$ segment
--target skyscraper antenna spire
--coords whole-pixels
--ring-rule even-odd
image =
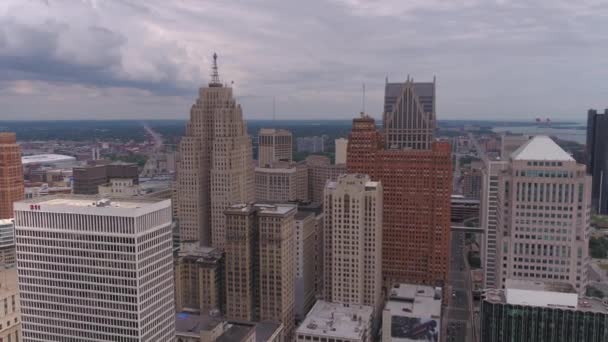
[[[219,79],[219,75],[217,63],[217,53],[213,53],[213,60],[211,77],[211,81],[209,84],[210,87],[221,87],[222,85]]]
[[[365,83],[363,83],[362,86],[362,113],[365,113]]]

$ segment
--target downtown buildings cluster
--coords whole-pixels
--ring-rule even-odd
[[[19,290],[13,287],[11,311],[5,309],[21,330],[6,332],[14,341],[334,341],[451,341],[446,322],[451,301],[450,265],[453,207],[453,164],[451,143],[437,139],[436,82],[386,82],[381,129],[372,117],[363,112],[354,119],[349,137],[336,142],[335,164],[324,156],[311,156],[297,163],[293,159],[294,138],[288,130],[262,129],[258,136],[258,161],[253,160],[252,141],[248,135],[242,109],[231,88],[220,81],[215,57],[211,82],[200,90],[178,149],[176,186],[163,196],[141,196],[132,166],[117,164],[74,170],[80,177],[71,194],[33,198],[24,201],[21,159],[14,135],[0,133],[1,219],[14,219],[14,244],[7,243],[6,264],[17,263]],[[600,210],[603,192],[594,197],[596,177],[587,174],[599,167],[582,166],[547,136],[511,140],[501,158],[484,158],[482,167],[472,174],[467,193],[478,193],[483,246],[481,250],[484,273],[480,325],[474,329],[484,342],[524,340],[533,333],[537,341],[604,341],[608,336],[607,304],[584,296],[588,282],[590,221],[592,210]],[[605,143],[597,142],[592,149],[599,166]]]

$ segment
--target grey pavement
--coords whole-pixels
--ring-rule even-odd
[[[453,232],[451,241],[450,270],[448,279],[450,291],[447,312],[447,319],[446,342],[467,342],[472,341],[471,326],[470,319],[471,315],[470,308],[470,296],[471,290],[465,278],[467,270],[467,265],[465,264],[464,245],[464,232]]]

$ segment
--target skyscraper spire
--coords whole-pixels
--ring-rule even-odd
[[[215,52],[213,55],[213,60],[211,78],[211,82],[209,83],[209,87],[221,87],[222,85],[219,79],[219,75],[217,63],[217,55]]]

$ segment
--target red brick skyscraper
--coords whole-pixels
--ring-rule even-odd
[[[0,219],[13,218],[13,202],[24,199],[24,186],[23,173],[20,148],[16,141],[16,133],[0,132]]]
[[[368,174],[375,181],[380,181],[384,186],[383,233],[383,276],[388,286],[396,282],[408,282],[435,285],[442,285],[447,283],[449,259],[450,223],[450,200],[452,189],[452,169],[450,147],[446,142],[432,142],[430,149],[385,149],[382,136],[376,127],[374,119],[365,116],[353,120],[353,127],[349,139],[347,158],[347,171]]]

